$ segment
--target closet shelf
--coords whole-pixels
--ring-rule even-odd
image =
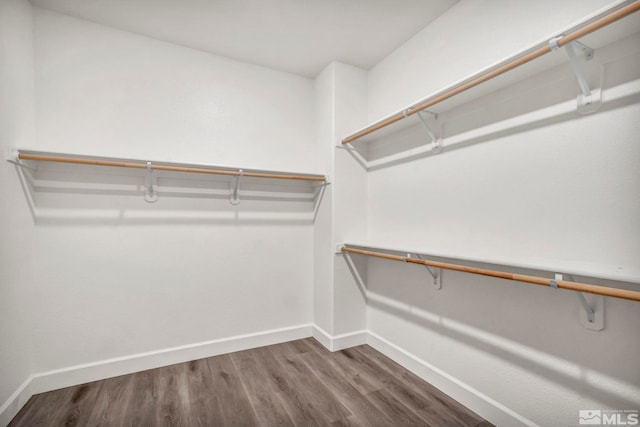
[[[598,15],[586,18],[577,24],[557,36],[518,53],[473,75],[383,119],[367,126],[343,138],[339,147],[346,146],[353,150],[350,143],[382,129],[392,124],[424,111],[428,108],[433,106],[480,85],[505,73],[515,69],[561,47],[571,48],[572,44],[578,39],[636,12],[640,9],[640,0],[629,2],[623,2],[621,7],[615,10],[610,9]],[[577,76],[580,81],[582,76]],[[438,145],[436,140],[433,145]]]
[[[424,265],[431,267],[446,269],[501,278],[539,285],[543,285],[600,295],[609,296],[637,301],[640,301],[640,292],[635,291],[561,280],[556,280],[543,277],[512,273],[441,261],[422,259],[419,254],[433,258],[497,265],[514,268],[529,269],[559,273],[633,283],[640,283],[640,271],[625,272],[620,270],[620,267],[608,266],[598,270],[588,264],[575,264],[568,268],[557,265],[547,265],[481,258],[470,256],[466,257],[420,249],[409,249],[365,243],[352,243],[340,243],[336,249],[336,254],[357,254]],[[400,253],[405,255],[396,255],[392,253]],[[415,253],[416,257],[410,255]]]
[[[324,175],[295,173],[279,171],[236,168],[197,164],[160,162],[118,158],[56,153],[19,149],[11,149],[7,160],[21,166],[28,166],[22,161],[37,162],[51,162],[61,164],[71,164],[86,167],[94,166],[118,168],[129,168],[139,170],[134,174],[138,179],[140,173],[144,174],[144,196],[146,201],[152,203],[158,200],[158,194],[170,194],[175,192],[170,185],[158,186],[158,176],[154,176],[153,172],[158,171],[165,183],[170,174],[177,178],[181,174],[189,173],[221,176],[230,179],[229,195],[231,204],[236,205],[240,203],[240,190],[241,182],[245,189],[250,190],[244,194],[253,199],[265,199],[264,195],[254,194],[258,191],[267,191],[277,199],[288,200],[313,201],[317,208],[325,186],[330,184]],[[221,184],[218,179],[212,187],[211,197],[220,197]],[[313,197],[306,197],[307,192]],[[305,197],[298,196],[304,192]],[[199,189],[202,184],[196,185]],[[222,181],[228,180],[222,177]]]
[[[16,156],[15,160],[30,160],[104,166],[159,170],[181,172],[251,177],[273,179],[298,180],[304,181],[327,182],[326,176],[321,175],[294,173],[278,171],[257,170],[225,167],[197,164],[159,162],[155,162],[139,160],[111,158],[106,157],[73,155],[26,150],[17,150]]]

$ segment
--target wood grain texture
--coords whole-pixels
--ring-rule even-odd
[[[345,405],[354,416],[348,417],[351,421],[355,419],[364,425],[370,426],[375,425],[393,425],[393,420],[389,418],[382,412],[362,393],[348,380],[332,357],[326,357],[326,350],[319,352],[312,351],[300,356],[309,367],[314,369],[316,374],[320,379]]]
[[[34,426],[186,426],[265,426],[343,426],[492,426],[488,422],[380,353],[365,345],[331,353],[311,337],[300,340],[178,364],[80,385],[33,396],[9,425],[13,427]]]
[[[436,388],[405,369],[400,365],[368,346],[361,346],[350,350],[359,355],[359,360],[364,361],[374,370],[380,372],[382,377],[386,378],[393,394],[412,408],[426,421],[438,419],[443,421],[448,426],[464,426],[473,425],[478,422],[478,416],[470,410]],[[388,375],[392,376],[391,380]]]
[[[127,427],[132,427],[136,426],[145,427],[150,427],[156,424],[155,416],[155,409],[158,402],[158,391],[159,383],[157,377],[157,369],[134,373],[131,378],[132,384],[132,389],[131,400],[124,412],[124,419]]]
[[[209,366],[205,359],[187,362],[187,381],[189,389],[189,395],[188,404],[190,408],[190,415],[189,426],[200,427],[215,425],[223,425],[221,404],[219,396],[211,391],[215,389],[214,382]]]
[[[256,426],[260,425],[247,394],[229,355],[223,355],[207,359],[213,380],[213,388],[210,392],[214,392],[220,401],[220,412],[222,423],[221,425],[228,426]]]
[[[294,426],[293,422],[290,418],[286,410],[276,396],[269,387],[269,376],[267,372],[260,367],[254,356],[253,352],[250,350],[232,354],[231,358],[237,370],[251,404],[259,420],[262,425],[277,426]]]
[[[133,400],[133,375],[127,375],[103,380],[100,392],[93,403],[87,425],[96,426],[102,426],[127,425],[125,417],[129,405]],[[52,426],[57,424],[51,424]]]

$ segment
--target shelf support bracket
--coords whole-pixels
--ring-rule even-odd
[[[582,51],[586,61],[591,61],[594,57],[594,49],[584,44],[579,41],[575,40],[571,44],[576,48]]]
[[[237,205],[240,203],[239,196],[239,189],[240,181],[244,173],[243,169],[239,169],[238,171],[238,175],[236,177],[234,186],[230,201],[231,205]]]
[[[154,190],[153,185],[153,171],[151,162],[146,162],[146,170],[145,191],[145,195],[144,197],[146,202],[151,203],[155,203],[158,199],[158,193]]]
[[[604,329],[603,312],[604,308],[603,305],[603,296],[594,296],[595,300],[593,305],[589,303],[582,292],[575,291],[575,293],[582,308],[579,314],[579,322],[587,329],[598,331]],[[552,281],[552,287],[557,288],[557,283],[555,287],[553,284],[560,280],[563,280],[564,275],[556,272],[554,281]],[[567,277],[574,281],[572,275],[566,274]]]
[[[589,323],[593,323],[595,319],[594,312],[593,308],[591,307],[584,296],[581,292],[576,292],[576,294],[578,298],[586,313],[587,317]]]
[[[574,41],[563,46],[567,55],[581,91],[582,95],[578,97],[578,102],[579,112],[584,114],[593,112],[599,107],[600,101],[595,98],[601,97],[601,93],[593,93],[601,91],[592,90],[589,86],[587,82],[579,59],[575,49],[581,50],[584,55],[586,62],[594,58],[594,49],[591,48],[578,41]],[[550,39],[549,44],[552,50],[558,50],[558,42],[563,36]]]
[[[591,90],[586,80],[581,66],[576,54],[574,47],[574,42],[565,45],[565,50],[568,56],[575,75],[584,97],[586,105],[592,102],[591,98],[592,96]]]
[[[432,285],[434,289],[439,290],[442,288],[441,278],[442,276],[442,269],[438,268],[433,270],[429,265],[424,265],[424,266],[432,277]],[[412,253],[407,253],[407,257],[405,259],[405,263],[407,258],[411,258]],[[419,254],[415,254],[416,258],[423,260],[423,259]]]
[[[433,116],[436,121],[438,118],[438,114],[434,113],[424,110],[416,112],[424,126],[431,140],[432,152],[436,153],[440,152],[442,148],[441,139],[437,138],[431,128],[423,114],[429,114]],[[404,110],[403,113],[404,116],[407,117],[408,110]]]

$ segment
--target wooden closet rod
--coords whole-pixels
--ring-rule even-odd
[[[558,288],[619,298],[635,301],[640,301],[640,292],[600,286],[562,280],[555,280],[542,277],[510,273],[500,271],[478,268],[442,262],[412,258],[365,250],[350,248],[342,245],[341,251],[351,253],[417,264],[425,265],[433,267],[482,275],[523,282],[537,285],[552,286],[552,282],[556,282]]]
[[[421,102],[405,110],[373,124],[343,139],[341,144],[346,144],[360,138],[436,104],[452,97],[528,62],[552,51],[550,44],[545,44],[535,50],[474,78],[469,81],[451,89],[441,94]],[[640,10],[640,0],[636,1],[593,22],[581,28],[567,34],[556,40],[559,48],[574,41],[577,39],[616,21],[639,10]]]
[[[109,166],[144,169],[148,168],[146,163],[140,163],[124,161],[101,160],[59,156],[42,155],[23,153],[19,153],[18,158],[22,160],[30,160],[47,161],[90,165]],[[239,170],[234,170],[214,169],[195,167],[165,165],[152,163],[151,168],[155,170],[160,170],[211,174],[235,176],[240,176]],[[260,172],[242,171],[243,177],[251,177],[281,179],[315,181],[325,182],[326,178],[322,176],[314,176],[278,173]]]

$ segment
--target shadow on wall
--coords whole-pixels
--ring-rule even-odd
[[[442,139],[442,148],[436,151],[432,151],[430,137],[416,114],[352,144],[367,161],[373,162],[368,169],[373,170],[405,163],[436,154],[440,155],[477,144],[571,120],[579,120],[584,113],[578,105],[577,95],[579,91],[576,78],[568,64],[565,64],[529,77],[522,81],[487,94],[487,89],[481,86],[461,96],[452,98],[429,109],[434,114],[427,114],[425,119],[437,137]],[[601,61],[594,60],[583,64],[586,76],[594,95],[593,110],[606,111],[625,107],[640,101],[640,93],[637,88],[640,51],[620,57],[617,53],[606,51],[597,53],[605,58]],[[624,42],[637,42],[639,37]],[[482,94],[474,96],[474,90]]]
[[[425,333],[424,340],[414,335],[412,341],[422,342],[431,355],[443,350],[429,347],[439,345],[443,337],[498,359],[504,364],[517,366],[535,376],[540,377],[614,408],[636,408],[640,403],[640,372],[629,369],[637,364],[638,346],[629,340],[629,325],[624,321],[639,322],[640,318],[635,302],[605,298],[605,322],[612,321],[609,330],[595,332],[584,329],[578,323],[579,305],[574,292],[527,285],[516,282],[450,271],[443,273],[443,289],[438,291],[430,287],[431,278],[422,267],[381,260],[370,260],[374,267],[368,269],[354,255],[355,264],[343,256],[353,274],[369,278],[369,283],[359,280],[369,305],[398,319],[419,326]],[[500,269],[519,273],[545,276],[545,272],[501,267]],[[587,281],[607,286],[630,287],[602,279],[591,279]],[[468,263],[481,268],[496,268],[491,265]],[[433,343],[428,336],[437,337]],[[457,261],[437,258],[441,261]]]
[[[318,183],[248,177],[242,177],[238,186],[237,201],[234,197],[236,177],[164,171],[152,171],[150,194],[146,171],[115,167],[93,166],[44,162],[23,161],[15,164],[15,170],[19,177],[25,197],[35,223],[72,225],[131,224],[312,224],[315,218],[326,188]]]

